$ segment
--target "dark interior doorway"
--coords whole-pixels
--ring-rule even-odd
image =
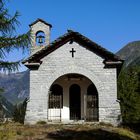
[[[76,84],[72,84],[74,85],[71,85],[69,92],[69,97],[70,111],[70,120],[80,120],[81,118],[81,95],[80,86]]]

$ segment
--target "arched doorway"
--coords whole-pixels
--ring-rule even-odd
[[[86,120],[89,121],[98,121],[98,93],[96,88],[94,84],[91,84],[87,89],[87,103],[86,116]]]
[[[80,120],[81,118],[81,93],[80,86],[76,84],[74,84],[70,86],[69,93],[69,102],[70,106],[69,104],[70,108],[70,120]]]
[[[77,74],[65,74],[67,75],[63,75],[55,80],[50,88],[48,104],[48,120],[52,120],[50,121],[56,120],[58,121],[59,120],[63,122],[74,120],[96,121],[98,120],[98,93],[93,83],[90,79],[83,75]]]
[[[52,85],[50,89],[49,100],[49,106],[48,104],[49,110],[49,120],[60,120],[61,122],[61,110],[63,107],[63,89],[60,85],[56,84],[55,84],[53,85]]]

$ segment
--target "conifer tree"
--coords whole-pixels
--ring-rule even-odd
[[[11,71],[15,71],[18,70],[18,66],[20,65],[20,61],[19,60],[16,62],[11,62],[5,61],[6,55],[10,52],[15,49],[19,49],[26,50],[29,45],[29,40],[28,33],[20,35],[15,35],[16,31],[16,27],[19,25],[19,21],[17,20],[19,16],[19,14],[17,11],[12,17],[9,13],[8,10],[5,6],[5,4],[6,0],[0,0],[0,71],[7,71],[7,70],[11,72]]]
[[[135,66],[137,67],[132,67],[125,69],[120,73],[118,83],[119,97],[121,105],[122,117],[124,123],[139,123],[140,121],[140,66]]]

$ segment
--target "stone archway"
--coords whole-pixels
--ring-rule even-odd
[[[94,84],[93,83],[89,78],[80,74],[66,74],[64,75],[63,75],[58,78],[52,83],[51,87],[54,85],[58,85],[62,87],[63,91],[63,97],[62,95],[63,100],[62,107],[58,108],[56,108],[52,109],[48,108],[48,120],[51,118],[57,118],[54,120],[66,121],[77,120],[81,120],[90,121],[86,118],[88,117],[87,110],[87,98],[88,96],[87,91],[89,86]],[[55,114],[56,116],[51,117],[50,115],[50,111],[53,115]],[[50,97],[48,101],[50,105]],[[91,121],[95,121],[93,118]],[[98,111],[97,114],[96,116],[98,116]],[[98,119],[99,118],[95,119],[98,120]],[[50,89],[51,92],[51,88]],[[52,119],[51,121],[53,121]],[[57,102],[58,104],[58,101]]]

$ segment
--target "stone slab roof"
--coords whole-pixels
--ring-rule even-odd
[[[65,34],[61,36],[52,42],[47,46],[38,51],[22,62],[23,64],[27,62],[29,63],[33,63],[40,62],[40,58],[41,59],[47,55],[54,51],[69,41],[72,43],[74,41],[80,44],[84,47],[95,53],[105,59],[105,61],[111,62],[115,62],[119,61],[123,63],[123,60],[111,52],[102,47],[89,39],[78,32],[73,31],[71,30],[67,30],[69,31]]]

